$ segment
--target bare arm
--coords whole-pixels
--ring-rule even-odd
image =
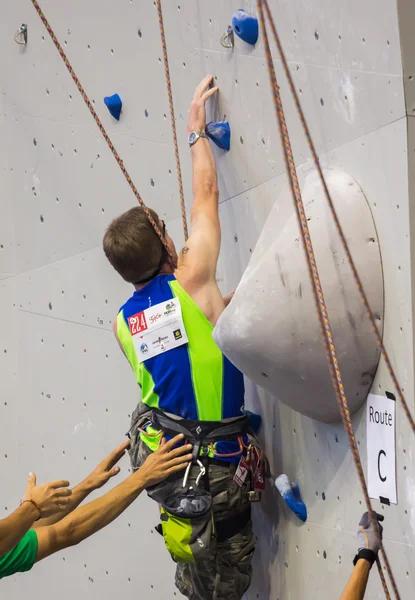
[[[37,529],[57,523],[78,507],[92,491],[100,488],[108,482],[108,480],[119,473],[120,469],[115,465],[121,458],[130,444],[129,439],[120,445],[113,451],[80,483],[72,489],[72,493],[68,500],[68,505],[64,510],[46,519],[42,519],[35,523],[33,528]]]
[[[216,283],[215,277],[221,242],[221,233],[218,209],[218,191],[216,165],[209,142],[206,138],[199,138],[191,148],[193,171],[193,203],[191,213],[191,234],[179,256],[178,264],[175,275],[180,283],[196,302],[212,323],[216,321],[225,306]],[[208,75],[196,89],[189,113],[188,131],[204,131],[206,126],[206,119],[205,102],[217,91],[217,87],[209,88],[214,78]]]
[[[383,532],[383,528],[380,522],[384,520],[384,516],[374,512],[371,516],[365,511],[359,523],[359,528],[357,536],[358,542],[358,559],[351,577],[340,599],[341,600],[362,600],[364,597],[372,564],[374,563],[380,549]]]
[[[10,515],[0,521],[0,558],[9,552],[16,546],[38,518],[40,513],[32,503],[24,503]]]
[[[37,562],[64,548],[78,544],[114,521],[140,494],[147,487],[161,481],[173,473],[183,470],[191,459],[191,446],[188,445],[173,449],[183,438],[182,434],[165,443],[154,454],[150,455],[140,469],[106,494],[99,498],[77,509],[57,524],[37,530],[38,541]]]
[[[340,599],[341,600],[363,600],[365,593],[371,568],[370,562],[361,558],[356,564],[351,577]]]
[[[68,488],[69,482],[64,480],[60,480],[37,486],[36,483],[36,476],[32,473],[30,473],[26,491],[21,506],[15,510],[12,514],[5,518],[0,520],[0,557],[6,554],[14,548],[33,525],[43,514],[46,517],[62,512],[68,504],[71,492]]]
[[[124,349],[119,339],[118,333],[117,322],[117,317],[113,320],[112,324],[112,328],[114,335],[121,350],[124,355],[126,357]]]

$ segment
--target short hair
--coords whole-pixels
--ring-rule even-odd
[[[126,281],[133,284],[150,279],[162,262],[164,253],[164,248],[162,243],[141,206],[137,206],[127,211],[111,222],[106,231],[103,240],[103,248],[106,256],[113,267],[122,277]],[[155,222],[159,224],[159,217],[154,210],[148,209]]]

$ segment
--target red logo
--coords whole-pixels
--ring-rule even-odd
[[[140,312],[128,318],[128,321],[131,334],[134,335],[138,334],[148,329],[148,328],[144,312]]]
[[[151,325],[157,322],[157,320],[161,318],[163,316],[159,313],[156,314],[151,316],[149,320]]]

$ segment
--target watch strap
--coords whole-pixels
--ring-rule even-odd
[[[190,135],[194,134],[196,135],[196,139],[191,143],[190,142],[190,146],[192,146],[197,142],[199,138],[208,138],[208,137],[205,132],[195,130],[190,133],[189,136],[190,138]]]
[[[375,552],[371,550],[366,548],[362,548],[355,557],[353,562],[354,566],[355,566],[358,561],[358,560],[363,559],[367,560],[370,564],[372,566],[375,561],[377,556]]]

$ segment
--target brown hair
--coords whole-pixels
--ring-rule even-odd
[[[155,276],[158,266],[162,266],[164,247],[148,219],[142,207],[138,206],[127,211],[117,218],[108,226],[103,239],[103,248],[106,256],[113,267],[127,282],[135,284]],[[155,210],[149,209],[150,214],[158,224],[159,218]]]

